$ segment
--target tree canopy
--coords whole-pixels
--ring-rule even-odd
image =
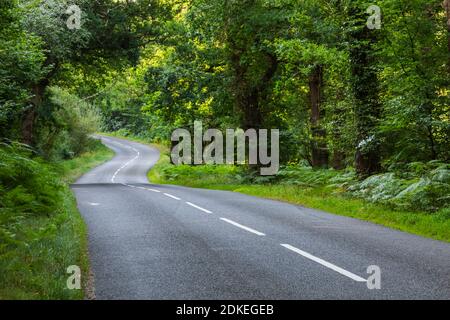
[[[36,146],[41,144],[41,132],[59,128],[55,116],[57,106],[51,96],[60,91],[48,89],[56,86],[99,109],[104,130],[123,130],[168,142],[172,129],[192,127],[195,120],[201,120],[211,128],[280,128],[282,163],[307,163],[313,167],[338,169],[353,167],[363,177],[406,163],[449,160],[449,87],[450,75],[449,18],[448,1],[434,0],[323,1],[301,0],[244,0],[240,1],[212,0],[171,1],[155,0],[125,1],[102,0],[94,1],[4,0],[1,7],[0,94],[1,136]],[[69,5],[77,5],[81,10],[81,28],[70,29],[67,25]]]

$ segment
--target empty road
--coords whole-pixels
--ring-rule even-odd
[[[148,182],[145,174],[159,158],[158,151],[148,146],[116,138],[102,137],[103,143],[116,152],[114,159],[96,168],[77,181],[72,187],[76,195],[79,208],[88,226],[89,234],[89,250],[97,299],[450,299],[450,244],[404,233],[370,223],[289,204],[230,192],[196,189],[166,185],[155,185]],[[381,289],[368,289],[368,266],[378,266],[381,271]]]

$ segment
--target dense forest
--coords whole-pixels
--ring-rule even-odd
[[[208,128],[255,128],[280,129],[280,152],[282,168],[278,176],[266,178],[256,177],[251,169],[243,168],[238,174],[246,183],[265,184],[287,183],[303,186],[311,184],[338,185],[353,195],[415,211],[444,212],[445,219],[450,219],[450,0],[135,0],[1,0],[0,9],[0,258],[27,236],[20,233],[24,217],[46,215],[58,211],[60,183],[55,175],[53,164],[77,157],[99,146],[89,137],[93,132],[114,132],[168,145],[173,130],[180,128],[193,129],[194,121],[199,120]]]
[[[100,120],[105,130],[123,129],[136,133],[167,141],[173,128],[188,127],[197,119],[214,128],[280,128],[282,132],[283,163],[305,162],[314,167],[341,169],[353,165],[362,177],[387,170],[392,166],[413,162],[448,161],[450,156],[449,139],[449,43],[448,3],[440,1],[376,1],[382,13],[379,29],[370,29],[367,25],[373,12],[367,11],[371,3],[363,1],[75,1],[81,9],[81,28],[71,30],[66,26],[68,1],[2,1],[1,64],[1,136],[33,146],[44,157],[59,157],[78,152],[67,140],[80,138],[66,132],[91,123],[74,123],[78,109],[88,108],[92,114],[82,119]]]

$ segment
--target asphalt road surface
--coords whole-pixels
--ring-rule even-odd
[[[148,183],[146,173],[159,158],[158,151],[148,146],[116,138],[102,137],[103,143],[116,152],[115,158],[88,173],[72,186],[77,198],[79,208],[88,226],[91,267],[94,275],[96,299],[450,299],[450,244],[404,233],[370,223],[289,204],[230,192],[206,190]],[[377,278],[376,270],[378,266],[382,276]],[[381,289],[368,289],[379,283]]]

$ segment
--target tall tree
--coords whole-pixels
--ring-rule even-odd
[[[447,22],[448,40],[448,50],[450,54],[450,0],[444,0],[443,5],[444,8],[446,13]],[[449,71],[450,69],[450,62],[449,64]],[[450,60],[450,57],[449,58]]]
[[[246,128],[260,128],[264,121],[265,109],[269,97],[272,82],[278,70],[279,62],[273,48],[269,45],[276,37],[283,37],[288,31],[291,4],[289,1],[278,3],[273,3],[261,0],[225,1],[198,0],[193,2],[194,6],[191,13],[194,25],[202,27],[201,31],[207,36],[211,37],[212,41],[223,45],[228,76],[227,86],[234,102],[234,109],[241,115],[241,127]]]
[[[42,114],[42,106],[45,100],[46,90],[53,80],[59,73],[64,64],[75,62],[81,65],[98,64],[101,60],[105,64],[120,67],[127,63],[133,63],[137,61],[140,49],[146,42],[154,40],[162,23],[159,14],[164,15],[169,13],[163,8],[158,7],[160,2],[153,0],[146,0],[135,2],[126,1],[102,0],[93,1],[85,0],[68,1],[64,0],[56,2],[49,0],[22,0],[23,4],[27,9],[27,13],[23,20],[24,25],[28,31],[42,39],[46,57],[44,65],[49,71],[42,79],[33,85],[33,94],[32,103],[25,113],[23,120],[23,141],[28,144],[33,144],[34,126],[38,117]],[[79,20],[79,27],[69,28],[68,23],[71,13],[67,11],[72,5],[77,5],[81,14],[75,18]]]
[[[17,139],[20,134],[16,129],[21,116],[27,107],[29,100],[32,95],[31,91],[33,84],[39,81],[44,75],[46,70],[42,67],[45,57],[42,48],[42,43],[38,37],[28,34],[21,24],[21,17],[24,13],[24,9],[19,7],[17,0],[3,0],[0,6],[0,106],[0,137],[7,137],[10,139]]]
[[[412,1],[400,0],[384,0],[382,6],[385,11],[382,31],[384,35],[378,45],[383,70],[379,73],[383,83],[383,94],[380,99],[384,106],[383,118],[381,122],[381,133],[385,141],[382,152],[387,154],[386,160],[390,162],[425,161],[449,158],[449,135],[450,131],[448,117],[450,96],[448,92],[450,81],[450,74],[447,67],[449,62],[448,37],[446,13],[440,0],[416,0]]]
[[[326,131],[320,123],[321,119],[324,115],[323,100],[323,88],[324,84],[323,77],[324,77],[322,65],[317,65],[313,69],[309,78],[309,93],[311,109],[311,129],[313,138],[312,141],[312,167],[328,167],[329,154],[326,141]]]
[[[350,3],[349,7],[350,29],[349,33],[350,55],[352,70],[352,77],[351,82],[355,100],[356,131],[357,147],[356,145],[355,164],[356,170],[360,176],[367,176],[381,171],[380,144],[376,135],[382,111],[382,105],[380,101],[379,89],[378,68],[375,52],[375,47],[379,39],[379,31],[369,29],[366,24],[367,20],[366,11],[368,7],[366,1],[357,0]]]

